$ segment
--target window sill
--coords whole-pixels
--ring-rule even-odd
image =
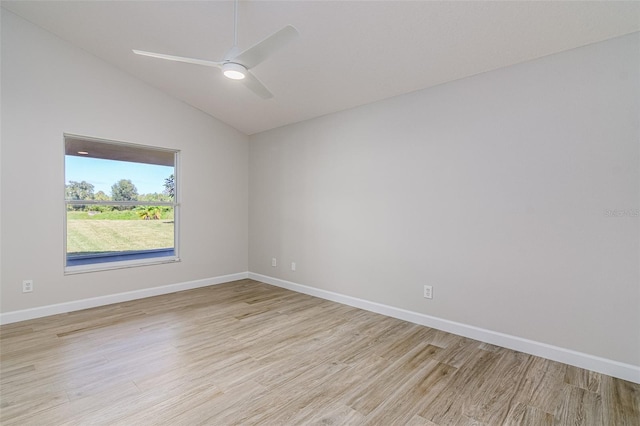
[[[69,256],[66,260],[66,265],[64,271],[65,275],[126,268],[176,262],[181,260],[177,257],[174,249],[159,249],[154,250],[93,254],[74,256]]]

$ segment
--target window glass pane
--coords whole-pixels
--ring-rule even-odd
[[[81,264],[140,259],[174,255],[174,208],[170,206],[145,206],[127,207],[108,205],[92,205],[86,210],[73,210],[71,205],[67,213],[67,266]]]
[[[66,200],[132,201],[157,201],[172,202],[170,195],[173,193],[173,185],[174,167],[170,166],[81,157],[65,155]]]
[[[174,151],[134,145],[89,139],[73,136],[65,136],[66,267],[128,261],[137,261],[162,257],[177,257],[176,242],[175,158],[177,153]]]

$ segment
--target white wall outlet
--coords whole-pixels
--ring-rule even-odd
[[[22,292],[25,293],[32,292],[33,290],[33,280],[23,280],[22,285]]]
[[[433,290],[432,286],[428,285],[424,285],[424,287],[423,294],[424,298],[431,299],[433,298]]]
[[[276,258],[272,258],[271,262],[271,266],[274,267],[278,266],[277,265],[277,260]]]
[[[296,271],[296,264],[295,262],[291,262],[291,269],[292,271]]]

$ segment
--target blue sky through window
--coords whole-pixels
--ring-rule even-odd
[[[168,166],[128,162],[66,155],[65,160],[66,185],[71,181],[85,181],[94,185],[94,193],[101,191],[110,196],[112,185],[122,179],[130,179],[136,187],[139,194],[162,193],[164,189],[164,180],[174,173],[174,167]]]

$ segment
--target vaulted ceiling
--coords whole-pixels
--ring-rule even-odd
[[[295,26],[301,34],[298,38],[253,69],[254,73],[275,95],[273,99],[263,100],[238,83],[224,78],[218,69],[161,60],[134,55],[131,48],[219,61],[233,44],[233,1],[3,1],[2,6],[128,73],[248,134],[254,133],[365,104],[633,32],[640,31],[640,2],[579,2],[385,1],[250,1],[239,3],[238,40],[240,49],[247,48],[288,24]]]

